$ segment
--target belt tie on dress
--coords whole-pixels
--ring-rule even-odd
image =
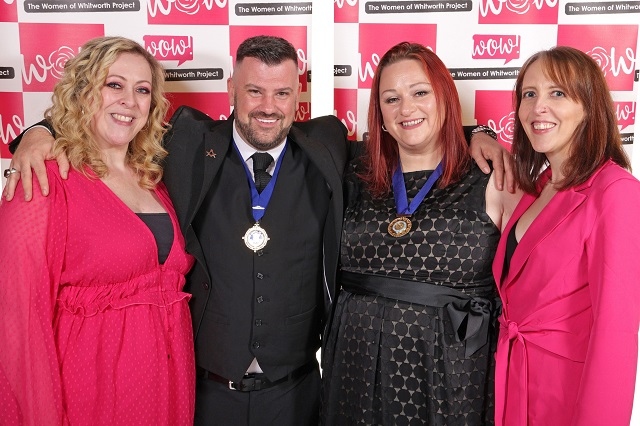
[[[530,344],[562,357],[578,362],[585,362],[588,344],[589,330],[584,328],[591,315],[589,289],[586,285],[582,289],[541,306],[536,306],[535,311],[529,312],[517,321],[510,319],[508,309],[503,311],[499,318],[500,328],[496,358],[496,377],[495,381],[496,391],[496,413],[495,420],[496,426],[505,426],[506,395],[519,395],[519,419],[508,419],[508,426],[512,424],[523,426],[528,425],[528,345]],[[510,363],[514,362],[512,353],[519,348],[522,352],[522,360],[519,367],[524,377],[520,383],[524,383],[523,388],[517,389],[507,389]],[[584,330],[585,336],[576,336],[576,330]]]
[[[499,351],[496,356],[496,370],[504,368],[506,370],[514,342],[521,343],[523,350],[523,362],[521,368],[524,373],[524,384],[528,383],[528,377],[527,348],[524,335],[520,331],[517,323],[506,319],[502,314],[499,319],[500,327],[499,339],[503,340],[505,335],[507,339],[508,350]],[[519,394],[519,408],[520,418],[516,424],[523,426],[528,425],[528,395],[526,389],[522,390],[514,390],[513,392]],[[496,409],[505,409],[505,392],[500,392],[496,391]],[[496,389],[507,390],[507,383],[500,383],[505,376],[496,375]],[[496,425],[502,426],[503,418],[504,413],[500,413],[496,412]]]
[[[439,308],[446,308],[452,322],[457,342],[465,342],[465,356],[469,357],[487,343],[493,307],[499,304],[498,298],[495,303],[486,298],[471,296],[449,287],[427,283],[420,281],[410,281],[390,277],[355,273],[342,271],[340,275],[340,281],[343,288],[352,293],[382,296],[387,298]]]

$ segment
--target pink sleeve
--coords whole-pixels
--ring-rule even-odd
[[[598,195],[596,208],[600,213],[587,244],[589,285],[593,309],[593,323],[585,365],[578,396],[574,425],[589,425],[628,426],[631,418],[637,365],[638,343],[638,330],[640,319],[640,182],[628,178],[617,180]]]
[[[20,184],[12,202],[3,201],[0,205],[0,345],[0,419],[1,424],[48,425],[60,425],[66,423],[63,407],[59,366],[52,325],[65,247],[66,225],[66,203],[58,177],[49,172],[51,191],[49,197],[41,197],[39,188],[34,188],[32,202],[24,202]]]

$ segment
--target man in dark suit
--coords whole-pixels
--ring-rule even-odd
[[[232,120],[214,122],[199,111],[186,107],[178,108],[171,121],[171,129],[166,138],[168,152],[164,177],[187,240],[187,248],[198,260],[188,278],[193,320],[198,371],[196,399],[196,424],[263,424],[296,425],[317,424],[320,378],[316,357],[324,314],[334,295],[342,210],[342,175],[348,156],[346,130],[337,118],[329,116],[302,123],[292,123],[298,101],[299,86],[296,49],[283,39],[263,36],[248,39],[239,46],[233,76],[228,81],[229,100],[235,108]],[[267,186],[260,192],[253,154],[268,152],[273,159],[266,171],[273,176]]]
[[[234,108],[233,116],[227,121],[214,121],[196,109],[180,107],[171,119],[171,129],[164,138],[168,152],[163,178],[172,198],[189,251],[198,260],[188,277],[188,289],[193,295],[191,302],[197,365],[196,424],[247,425],[310,425],[318,423],[320,378],[316,357],[324,321],[336,292],[335,284],[343,207],[342,175],[350,153],[346,130],[335,116],[327,116],[300,123],[293,122],[298,101],[299,89],[296,49],[287,41],[276,37],[258,36],[246,40],[238,47],[234,75],[228,81],[229,98]],[[30,169],[23,155],[12,160],[12,167]],[[500,161],[501,151],[495,150],[493,154],[484,154]],[[11,193],[18,180],[13,178],[8,187]],[[271,156],[263,165],[263,152]],[[477,161],[484,161],[480,152]]]

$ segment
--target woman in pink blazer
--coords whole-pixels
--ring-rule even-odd
[[[503,303],[496,369],[496,425],[629,425],[632,408],[637,362],[640,303],[640,184],[628,171],[630,163],[623,150],[610,94],[604,77],[597,63],[581,51],[566,46],[536,53],[524,64],[517,79],[515,93],[516,117],[513,151],[516,156],[516,180],[525,193],[503,233],[493,265],[493,270]]]

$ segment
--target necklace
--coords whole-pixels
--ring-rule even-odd
[[[390,222],[386,231],[393,237],[398,238],[408,234],[412,227],[411,216],[417,209],[443,172],[443,165],[441,161],[436,168],[410,203],[408,201],[401,165],[399,162],[392,178],[392,186],[396,207],[397,217]]]

